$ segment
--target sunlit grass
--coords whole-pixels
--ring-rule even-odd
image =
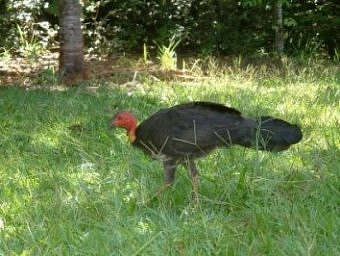
[[[86,87],[67,90],[0,88],[0,254],[7,255],[335,255],[339,254],[340,199],[339,182],[340,152],[339,121],[340,83],[336,67],[319,65],[299,67],[287,62],[284,75],[277,70],[269,70],[266,66],[242,68],[237,60],[232,67],[221,67],[210,59],[210,78],[196,81],[155,81],[146,77],[137,77],[138,86],[127,86],[108,82],[94,93],[89,93]],[[108,131],[107,126],[111,115],[118,110],[130,109],[141,121],[160,108],[191,100],[207,100],[221,103],[237,108],[247,116],[272,115],[301,125],[304,135],[303,141],[282,153],[258,152],[238,147],[218,150],[198,162],[201,176],[201,205],[195,210],[190,206],[191,183],[184,168],[179,168],[174,186],[149,205],[143,205],[147,198],[163,182],[162,164],[151,159],[129,145],[124,131]]]

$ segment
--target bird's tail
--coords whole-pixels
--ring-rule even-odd
[[[276,119],[268,116],[263,116],[258,119],[256,132],[255,139],[255,143],[253,143],[253,147],[260,150],[273,151],[278,152],[276,151],[281,151],[289,148],[293,144],[298,143],[302,138],[302,134],[301,130],[298,125],[291,124],[285,121],[280,119]]]

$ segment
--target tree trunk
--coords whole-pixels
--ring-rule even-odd
[[[284,40],[283,21],[283,17],[282,2],[281,0],[277,0],[275,12],[276,22],[276,27],[275,44],[275,48],[276,52],[280,58],[284,53]]]
[[[80,20],[82,11],[80,5],[79,0],[59,0],[59,15],[60,31],[59,35],[60,45],[59,68],[59,74],[61,78],[64,82],[69,85],[79,79],[83,79],[86,74],[84,59],[83,44],[84,46],[83,36],[81,28],[81,20]]]

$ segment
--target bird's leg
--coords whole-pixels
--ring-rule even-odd
[[[190,160],[189,159],[186,163],[186,166],[188,170],[190,177],[191,175],[192,187],[193,191],[192,192],[192,196],[194,203],[199,203],[199,179],[198,170],[194,161]]]
[[[173,184],[175,176],[175,171],[178,164],[176,161],[170,160],[165,160],[163,164],[164,166],[164,184],[160,187],[158,188],[154,194],[148,201],[149,202],[153,200],[155,198],[159,196],[169,187]]]

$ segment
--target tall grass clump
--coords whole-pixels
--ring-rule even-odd
[[[158,50],[157,54],[157,58],[160,62],[160,67],[161,69],[166,71],[175,70],[177,69],[177,57],[176,48],[180,42],[182,40],[178,39],[177,35],[173,35],[169,40],[168,45],[167,45],[156,43]]]

